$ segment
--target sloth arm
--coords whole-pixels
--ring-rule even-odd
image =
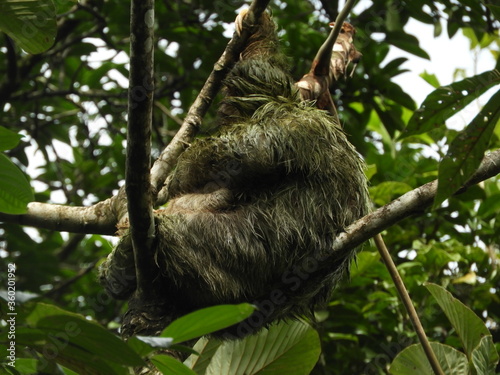
[[[169,194],[171,198],[182,194],[195,193],[209,194],[220,189],[229,189],[233,191],[247,190],[257,186],[268,185],[274,181],[278,181],[294,172],[300,172],[305,175],[315,173],[328,166],[329,160],[327,148],[329,144],[315,126],[307,126],[307,122],[302,124],[292,121],[272,121],[271,125],[262,123],[236,125],[219,136],[202,139],[190,147],[180,159],[169,186]]]

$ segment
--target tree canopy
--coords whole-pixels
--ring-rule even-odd
[[[130,67],[130,3],[116,0],[49,1],[4,1],[0,4],[0,109],[0,288],[8,292],[9,282],[15,279],[16,304],[26,306],[17,319],[17,367],[3,366],[10,373],[31,374],[38,365],[40,373],[75,373],[74,363],[89,365],[83,373],[123,373],[128,366],[140,366],[152,343],[134,339],[125,344],[108,332],[116,332],[126,304],[108,298],[97,280],[97,268],[115,245],[116,207],[111,199],[125,183],[127,157],[128,90],[140,102],[147,93],[138,86],[127,87]],[[500,36],[500,7],[490,0],[440,1],[365,1],[351,13],[348,20],[357,30],[353,43],[363,56],[349,78],[337,80],[333,96],[341,122],[350,140],[365,160],[374,210],[439,178],[429,199],[385,226],[383,236],[438,356],[443,343],[457,351],[450,374],[494,374],[500,346],[500,314],[498,258],[500,251],[500,180],[494,168],[488,179],[476,174],[475,182],[461,189],[476,172],[485,154],[488,165],[500,165]],[[278,374],[280,366],[292,366],[298,374],[386,374],[393,359],[407,347],[404,359],[419,357],[416,337],[387,270],[372,242],[367,240],[351,270],[350,280],[344,281],[325,310],[317,312],[316,331],[305,325],[293,326],[283,362],[275,361],[266,370]],[[231,38],[233,20],[246,1],[177,0],[156,2],[154,20],[153,96],[151,161],[157,160],[181,126],[192,105]],[[390,50],[396,48],[426,60],[431,53],[406,26],[411,19],[434,29],[434,35],[462,35],[470,41],[470,54],[482,51],[493,56],[491,69],[468,77],[461,75],[459,61],[444,62],[455,72],[456,82],[439,82],[433,72],[418,72],[430,84],[427,98],[418,107],[413,92],[398,85],[394,79],[404,73],[406,58],[386,59]],[[306,73],[344,2],[321,0],[272,0],[269,4],[296,81]],[[460,130],[446,126],[446,121],[469,105],[474,106],[474,117]],[[198,134],[203,137],[216,127],[218,95],[204,116]],[[201,325],[193,336],[184,335],[186,326],[165,333],[176,344],[211,331]],[[81,334],[68,328],[73,326],[103,341],[75,341],[80,350],[68,355],[68,342]],[[281,327],[266,332],[267,344],[252,338],[265,353],[278,345]],[[151,360],[163,373],[184,373],[163,356]],[[191,367],[197,373],[234,373],[201,365],[191,358]],[[248,305],[222,313],[236,320],[247,315]],[[198,341],[197,351],[216,351],[219,346]],[[11,344],[6,331],[0,337],[0,347],[7,353]],[[8,295],[2,295],[2,319],[7,322]],[[59,336],[53,357],[46,350],[61,331],[69,338]],[[232,342],[231,353],[245,353],[244,344]],[[107,347],[113,349],[92,364],[91,355],[105,352]],[[405,374],[396,362],[390,373]],[[467,324],[453,319],[454,314],[464,315]],[[302,352],[306,354],[293,363],[294,354]],[[228,362],[228,352],[219,353]]]

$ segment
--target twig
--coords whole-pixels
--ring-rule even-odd
[[[94,269],[99,259],[93,261],[90,265],[85,268],[80,270],[76,275],[68,279],[63,281],[52,289],[46,292],[43,296],[47,298],[51,298],[56,299],[69,287],[87,274]]]
[[[402,279],[386,247],[381,235],[377,233],[374,237],[377,248],[388,270],[403,303],[409,315],[411,321],[416,332],[420,342],[432,368],[437,375],[444,375],[444,373],[427,338],[425,332]]]
[[[327,39],[320,48],[317,53],[315,59],[318,63],[315,67],[315,75],[328,75],[330,68],[330,61],[332,53],[333,47],[339,35],[341,29],[345,20],[349,14],[354,5],[357,0],[348,0],[343,8],[336,18],[334,27],[332,29]],[[327,58],[320,58],[323,56],[327,56]]]
[[[252,27],[249,27],[245,22],[242,31],[240,35],[235,34],[219,59],[215,64],[212,71],[185,118],[182,126],[170,143],[155,162],[151,171],[152,179],[152,185],[159,191],[163,185],[168,175],[173,168],[179,156],[185,149],[187,144],[191,143],[195,136],[199,128],[202,119],[208,110],[215,96],[221,87],[224,78],[238,59],[239,55],[252,31]],[[258,19],[260,15],[267,7],[269,0],[253,0],[246,17],[250,20]]]

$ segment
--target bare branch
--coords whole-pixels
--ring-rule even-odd
[[[28,204],[28,213],[21,215],[13,215],[0,213],[0,221],[14,223],[39,228],[77,233],[113,235],[116,231],[116,217],[113,213],[115,212],[112,199],[108,199],[92,206],[86,207],[76,207],[52,204],[33,202]]]
[[[317,75],[328,75],[330,68],[330,63],[333,47],[336,41],[343,26],[345,20],[349,14],[356,1],[357,0],[348,0],[337,17],[334,26],[329,35],[327,39],[320,48],[317,53],[315,60],[317,62],[314,73]]]
[[[380,234],[374,236],[375,242],[381,256],[393,280],[402,301],[405,307],[425,353],[435,374],[440,375],[445,375],[428,340],[424,330],[414,306],[401,277]]]

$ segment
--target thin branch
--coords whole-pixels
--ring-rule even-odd
[[[151,135],[153,96],[154,90],[153,64],[154,36],[154,0],[132,0],[131,5],[130,40],[131,46],[129,82],[127,144],[126,183],[126,191],[128,206],[128,214],[135,259],[138,293],[143,296],[153,289],[149,287],[156,276],[153,271],[155,267],[152,246],[155,233],[155,227],[153,213],[153,193],[150,181],[151,153]]]
[[[177,124],[180,126],[184,125],[183,124],[182,120],[178,117],[174,115],[171,111],[160,102],[159,101],[155,101],[155,106],[160,109],[160,111],[164,113],[165,114]]]
[[[66,260],[78,247],[78,246],[85,237],[85,234],[80,233],[78,234],[71,235],[67,242],[61,247],[60,251],[58,251],[56,255],[58,260],[61,262],[66,261]]]
[[[63,281],[52,289],[47,292],[42,296],[49,298],[56,299],[63,294],[65,290],[69,288],[73,284],[86,275],[94,269],[99,259],[93,261],[90,265],[85,268],[80,270],[76,275],[64,281]]]
[[[336,42],[345,20],[349,14],[354,5],[357,0],[348,0],[343,8],[336,18],[334,26],[329,35],[327,39],[320,48],[317,53],[315,59],[318,63],[315,67],[314,73],[317,75],[328,75],[330,68],[330,63],[333,47]]]
[[[153,186],[159,191],[163,185],[168,175],[173,168],[180,154],[184,151],[186,147],[194,138],[199,128],[203,117],[208,110],[215,96],[220,89],[224,78],[238,59],[239,55],[252,31],[253,25],[248,23],[259,18],[261,13],[265,10],[270,0],[253,0],[246,17],[248,22],[244,23],[240,36],[236,32],[218,61],[216,62],[212,71],[185,118],[182,126],[170,143],[155,162],[151,172]]]
[[[414,306],[401,277],[386,247],[381,235],[377,234],[374,238],[377,248],[393,280],[402,301],[409,315],[411,321],[432,368],[437,375],[444,375],[444,373],[429,342]]]

